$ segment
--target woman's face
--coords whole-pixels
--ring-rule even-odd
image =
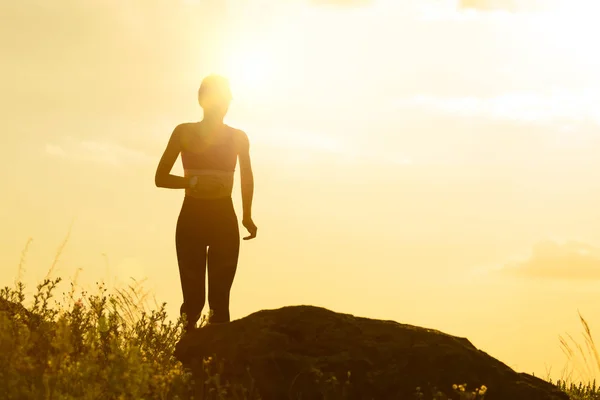
[[[222,96],[202,96],[199,100],[199,105],[203,108],[205,115],[209,115],[213,117],[223,118],[227,114],[230,104],[230,99],[226,97]]]

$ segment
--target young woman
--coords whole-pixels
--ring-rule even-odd
[[[183,295],[183,303],[179,311],[187,317],[187,330],[194,328],[200,317],[205,304],[205,276],[208,269],[208,301],[211,312],[208,323],[224,323],[230,321],[229,305],[230,291],[237,268],[240,243],[240,237],[237,217],[231,200],[236,165],[239,158],[243,213],[242,225],[251,233],[244,240],[256,238],[257,228],[252,219],[251,210],[254,186],[249,149],[249,140],[244,132],[224,124],[223,120],[228,110],[232,97],[227,78],[212,74],[202,81],[198,94],[198,101],[205,115],[200,122],[179,124],[172,134],[156,171],[155,182],[157,187],[186,190],[176,229],[176,249]],[[172,175],[171,170],[180,153],[184,169],[184,177]]]

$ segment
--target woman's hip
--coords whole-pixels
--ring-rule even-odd
[[[195,198],[185,197],[177,222],[177,235],[192,235],[196,236],[200,235],[207,238],[218,236],[234,237],[239,236],[239,230],[238,221],[231,198],[212,200],[200,200]]]

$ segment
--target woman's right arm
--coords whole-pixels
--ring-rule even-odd
[[[179,124],[172,133],[166,148],[161,158],[156,171],[155,178],[155,183],[157,187],[176,189],[184,189],[190,187],[189,178],[173,175],[170,173],[175,162],[181,151],[181,139],[180,139],[182,128]]]

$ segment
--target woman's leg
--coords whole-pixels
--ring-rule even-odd
[[[216,323],[230,322],[229,302],[230,298],[230,292],[234,279],[237,268],[240,244],[240,236],[237,218],[232,206],[226,206],[216,222],[215,230],[210,242],[208,253],[208,300],[212,315],[209,322]]]
[[[196,221],[193,204],[187,204],[184,202],[177,224],[176,233],[176,247],[183,297],[183,303],[180,309],[180,315],[186,314],[188,321],[186,329],[194,328],[201,315],[205,302],[205,280],[207,256],[207,248],[205,239],[202,234],[202,225]]]

